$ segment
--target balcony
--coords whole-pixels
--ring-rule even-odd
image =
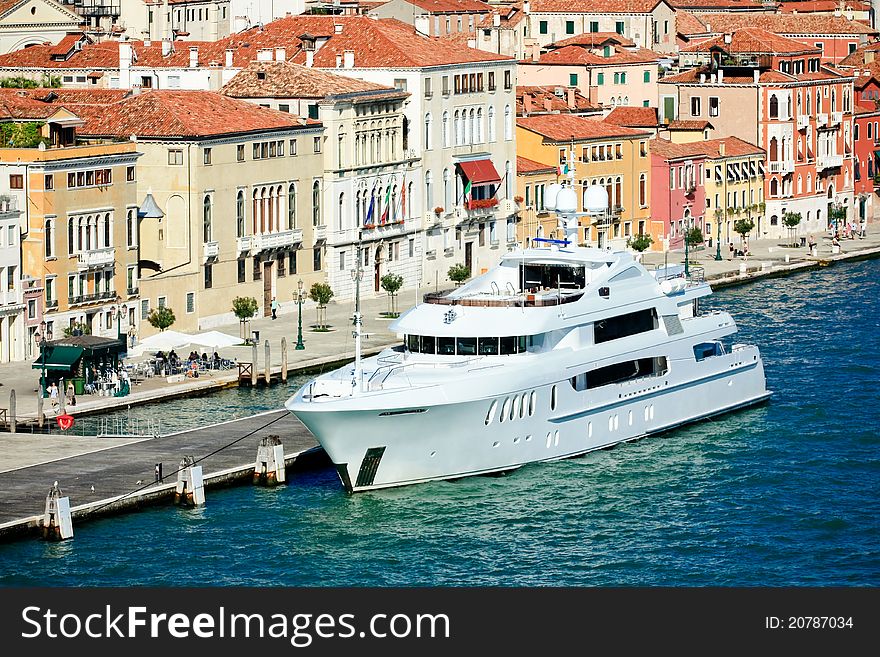
[[[139,287],[135,286],[136,287],[128,287],[127,290],[127,295],[130,296],[137,296],[139,292]]]
[[[802,130],[806,129],[809,125],[809,121],[810,117],[806,114],[802,114],[797,117],[796,124],[798,130]]]
[[[327,229],[326,225],[318,225],[314,227],[314,238],[316,242],[321,241],[326,241],[327,237]]]
[[[842,167],[843,161],[843,155],[822,155],[817,158],[817,169],[821,171],[825,169]]]
[[[253,240],[253,236],[248,235],[238,237],[236,242],[237,252],[239,256],[249,253],[252,247]]]
[[[839,125],[842,121],[843,113],[841,112],[832,112],[830,115],[830,125]]]
[[[218,257],[219,253],[219,242],[215,241],[203,242],[203,256],[205,261],[214,258]]]
[[[115,290],[106,290],[108,291],[99,292],[91,294],[87,294],[69,297],[69,305],[75,305],[98,302],[106,300],[115,300],[116,294]]]
[[[115,249],[112,247],[82,251],[77,254],[77,259],[78,269],[83,270],[88,269],[105,267],[113,265],[115,256]]]
[[[46,309],[49,310],[54,310],[58,308],[58,299],[51,299],[46,301]]]
[[[296,244],[302,242],[302,229],[295,229],[271,233],[253,235],[251,248],[254,255],[263,251],[292,248]]]
[[[771,174],[782,174],[793,173],[795,166],[793,160],[785,160],[781,161],[769,162],[769,170]]]
[[[818,113],[817,116],[817,127],[825,127],[828,123],[829,115],[826,113]]]

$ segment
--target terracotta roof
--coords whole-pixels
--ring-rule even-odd
[[[88,43],[92,41],[81,32],[79,33],[69,33],[59,41],[56,45],[51,47],[49,51],[50,55],[65,55],[75,48],[75,44],[79,42],[85,38]]]
[[[808,46],[802,42],[775,34],[759,28],[751,27],[744,27],[736,30],[731,35],[722,35],[684,47],[679,52],[688,53],[708,52],[713,49],[719,49],[730,54],[773,54],[790,55],[804,53],[821,53],[820,49],[813,46]],[[715,24],[711,27],[715,31]]]
[[[516,116],[525,116],[526,95],[530,98],[532,110],[529,114],[549,112],[566,113],[577,113],[593,111],[600,111],[600,106],[594,104],[576,88],[556,86],[516,86]],[[568,94],[573,91],[574,108],[568,106]]]
[[[684,10],[676,10],[676,30],[678,34],[689,36],[694,35],[700,35],[711,34],[704,21],[709,19],[706,14],[699,16]]]
[[[547,48],[559,48],[570,45],[581,46],[591,48],[596,48],[606,44],[615,44],[623,46],[636,46],[633,41],[621,35],[614,32],[593,32],[591,33],[585,33],[557,41],[547,46]]]
[[[694,131],[701,131],[714,126],[707,120],[675,120],[666,125],[669,130]]]
[[[658,115],[657,108],[651,107],[617,107],[611,111],[607,117],[604,118],[605,122],[621,126],[630,127],[653,128],[658,127]]]
[[[0,56],[0,67],[19,68],[80,69],[96,70],[119,68],[119,50],[120,46],[118,41],[105,41],[92,44],[84,44],[81,50],[75,51],[65,60],[52,60],[52,50],[56,47],[49,45],[36,45]],[[162,44],[158,41],[152,41],[149,46],[140,41],[129,41],[134,53],[133,66],[142,67],[161,68],[165,67],[174,68],[189,67],[189,47],[199,48],[199,64],[204,67],[211,61],[223,62],[223,50],[217,45],[222,42],[174,42],[174,51],[166,56],[162,56]],[[256,51],[248,53],[256,59]]]
[[[764,155],[765,150],[736,137],[726,137],[719,139],[682,144],[677,144],[661,138],[652,140],[650,149],[652,154],[668,159],[675,159],[702,156],[712,159],[723,157],[736,157],[750,155]],[[721,156],[720,149],[722,143],[725,148],[725,154]]]
[[[554,13],[583,14],[613,13],[622,14],[644,14],[649,13],[665,0],[531,0],[531,13],[545,12]]]
[[[517,156],[517,175],[525,175],[543,173],[552,172],[556,171],[556,167],[538,162],[521,156]]]
[[[57,112],[62,106],[42,102],[30,96],[23,90],[0,88],[0,120],[26,120],[45,119]]]
[[[785,13],[790,13],[795,12],[800,13],[823,12],[832,13],[838,9],[840,5],[839,0],[799,0],[791,2],[778,2],[778,11]],[[857,0],[846,0],[845,4],[845,8],[857,11],[870,11],[870,4],[867,2],[860,2]]]
[[[601,121],[568,114],[546,114],[517,118],[517,125],[521,127],[542,135],[550,142],[564,142],[573,139],[578,140],[623,137],[644,137],[650,134],[645,132],[613,125]]]
[[[608,57],[594,54],[588,49],[583,47],[570,45],[550,51],[541,55],[537,63],[541,64],[599,66],[659,62],[659,56],[653,51],[641,48],[633,49],[622,49],[614,46],[614,52]]]
[[[478,0],[405,0],[405,1],[430,13],[484,13],[491,12],[492,8],[487,4]]]
[[[370,82],[334,74],[324,70],[301,66],[287,62],[269,62],[255,61],[239,72],[223,88],[221,92],[226,96],[242,98],[268,97],[289,98],[321,98],[340,95],[364,94],[373,97],[380,94],[384,97],[396,96],[402,99],[408,96],[407,92]]]
[[[839,66],[844,67],[851,67],[856,66],[860,67],[865,65],[865,53],[870,51],[875,53],[880,50],[880,41],[868,44],[859,48],[839,62]]]
[[[128,137],[133,134],[139,137],[188,137],[211,136],[322,125],[318,121],[302,119],[298,116],[261,107],[251,103],[207,91],[183,91],[157,90],[131,96],[119,102],[101,107],[92,106],[92,111],[86,116],[87,124],[80,132],[85,135]]]
[[[526,15],[522,10],[522,0],[514,0],[514,1],[503,5],[491,4],[492,12],[500,15],[502,27],[512,27],[518,25]],[[482,18],[478,24],[479,28],[489,28],[493,26],[493,17],[491,14]]]
[[[784,36],[815,34],[860,34],[867,35],[876,34],[876,31],[857,21],[851,21],[844,17],[816,15],[729,12],[706,14],[701,17],[702,22],[709,24],[712,32],[716,34],[727,33],[743,28],[756,28]]]
[[[771,69],[760,70],[759,83],[787,83],[803,81],[832,80],[847,77],[835,72],[828,66],[817,72],[807,72],[799,74],[790,74]],[[709,72],[706,66],[698,68],[693,68],[678,74],[661,78],[658,82],[662,84],[678,84],[697,83],[701,73],[709,80]],[[724,74],[723,84],[735,84],[750,85],[754,84],[754,76],[737,76]]]
[[[704,10],[709,9],[740,11],[764,11],[765,7],[760,0],[669,0],[670,4],[677,9],[700,9]]]

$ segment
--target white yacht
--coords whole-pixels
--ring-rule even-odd
[[[402,338],[401,344],[370,358],[360,359],[361,315],[355,311],[356,362],[312,380],[287,401],[286,407],[306,425],[333,460],[345,489],[351,492],[513,470],[525,464],[572,457],[768,400],[762,359],[756,346],[729,343],[737,327],[727,312],[700,312],[700,299],[712,293],[709,284],[684,275],[682,265],[649,271],[629,253],[574,246],[577,231],[576,197],[571,185],[548,191],[548,201],[554,202],[566,239],[506,253],[499,265],[446,295],[430,294],[391,325]]]

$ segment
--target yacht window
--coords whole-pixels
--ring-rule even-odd
[[[436,338],[433,336],[421,336],[421,350],[420,348],[421,353],[431,354],[435,354],[435,342]]]
[[[551,391],[551,401],[550,408],[552,412],[556,409],[557,401],[557,386],[553,384]]]
[[[586,389],[592,389],[603,386],[645,377],[664,375],[668,370],[666,357],[657,357],[655,358],[645,358],[617,363],[586,372]]]
[[[455,337],[444,337],[442,336],[437,338],[437,354],[446,355],[455,355]]]
[[[500,338],[500,355],[509,355],[517,353],[517,346],[518,340],[516,336],[506,336]]]
[[[476,355],[477,338],[465,338],[459,337],[457,340],[457,353],[460,355]]]
[[[708,342],[696,344],[693,348],[696,360],[701,361],[709,357],[724,355],[724,349],[722,343],[718,342]]]
[[[485,424],[488,426],[492,421],[494,417],[498,403],[495,399],[490,406],[490,407],[485,420]]]
[[[520,402],[519,413],[519,417],[522,418],[524,417],[526,412],[528,401],[528,394],[523,392]]]
[[[499,338],[486,338],[480,337],[478,343],[478,351],[479,355],[498,355],[499,351]]]
[[[631,267],[609,279],[611,283],[615,283],[629,279],[636,278],[641,275],[638,269],[634,267]]]
[[[527,336],[518,336],[518,351],[521,353],[525,353],[527,350]]]
[[[518,412],[518,404],[519,398],[518,396],[514,396],[511,403],[510,410],[510,414],[509,418],[512,422],[514,420]]]
[[[652,330],[657,327],[657,317],[655,308],[650,308],[635,312],[607,318],[594,323],[594,342],[598,344]]]
[[[499,422],[503,423],[504,422],[509,410],[510,399],[506,398],[503,403],[501,411],[499,418]]]
[[[529,415],[532,416],[534,415],[536,406],[536,392],[532,390],[530,394],[529,405]]]
[[[585,287],[585,270],[583,266],[578,266],[538,264],[524,264],[520,271],[520,278],[521,290],[546,288],[551,289],[581,289]]]
[[[577,391],[583,391],[587,389],[587,373],[585,372],[576,375],[569,380],[571,384],[573,389]]]
[[[414,353],[418,353],[420,349],[419,340],[419,336],[415,335],[407,335],[407,347],[410,351]]]

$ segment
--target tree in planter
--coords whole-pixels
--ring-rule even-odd
[[[793,237],[798,225],[801,223],[802,217],[800,213],[794,212],[786,212],[783,216],[783,223],[788,229],[792,243],[792,246],[796,246],[793,242],[794,237]]]
[[[176,320],[175,314],[171,308],[166,306],[163,306],[150,311],[147,320],[152,326],[162,331],[163,331],[170,327]]]
[[[258,306],[257,300],[253,297],[235,297],[232,302],[232,309],[234,313],[239,320],[240,324],[240,337],[246,340],[249,336],[247,329],[247,323],[256,313]]]
[[[327,331],[326,318],[326,309],[327,305],[334,294],[329,284],[322,282],[316,282],[311,286],[308,297],[317,304],[317,319],[316,330],[323,331]]]
[[[390,273],[383,276],[380,280],[381,287],[389,294],[389,310],[386,316],[393,317],[398,317],[399,313],[396,306],[396,294],[402,286],[404,281],[403,277],[398,274]]]
[[[840,226],[845,224],[847,214],[845,208],[840,204],[833,204],[829,212],[829,221],[833,223],[835,230],[839,230]]]
[[[741,240],[743,247],[743,251],[747,250],[745,245],[748,234],[754,229],[755,223],[750,217],[737,219],[734,225],[734,231],[741,236]]]
[[[448,278],[457,284],[455,286],[460,286],[463,282],[469,278],[471,274],[470,270],[465,264],[457,264],[450,267],[448,271]]]
[[[68,326],[63,329],[63,333],[65,337],[84,335],[91,335],[91,328],[89,324],[77,322],[72,326]]]
[[[653,242],[652,236],[647,234],[640,234],[630,238],[627,243],[629,247],[640,253],[641,253],[648,249]]]
[[[694,246],[703,245],[704,241],[704,237],[702,231],[699,227],[693,227],[686,232],[685,238],[690,246]]]

